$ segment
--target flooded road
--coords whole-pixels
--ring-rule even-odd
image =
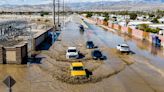
[[[129,83],[127,83],[129,80],[131,78],[135,80],[134,78],[141,78],[141,80],[147,84],[153,92],[164,92],[164,90],[159,86],[162,86],[164,80],[163,81],[164,69],[164,53],[162,48],[155,47],[151,44],[145,41],[145,42],[135,38],[131,38],[122,34],[116,32],[108,31],[94,25],[87,23],[90,29],[89,28],[87,35],[88,33],[89,39],[92,35],[92,40],[96,40],[97,42],[98,38],[101,42],[97,43],[100,44],[104,44],[108,47],[112,48],[116,48],[117,45],[121,43],[126,43],[130,46],[131,50],[136,54],[132,55],[133,58],[136,63],[133,65],[127,68],[125,68],[127,69],[121,73],[121,74],[125,73],[124,75],[126,76],[129,77],[124,79],[122,78],[125,76],[120,76],[118,75],[120,79],[122,79],[126,85],[129,85]],[[137,88],[137,86],[133,86],[131,88],[129,87],[128,89],[133,89],[129,92],[135,92],[133,88]],[[132,78],[131,74],[133,74],[131,73],[137,74]],[[158,84],[159,87],[154,87],[154,85],[156,85]],[[128,72],[127,76],[126,74],[125,71],[129,71]],[[136,85],[135,82],[130,84],[135,85]],[[138,92],[145,92],[143,91],[135,91]],[[144,91],[147,92],[151,92],[150,90],[148,91]],[[159,79],[155,77],[157,77],[158,75]],[[157,83],[153,83],[153,82],[157,82]],[[160,83],[161,81],[162,83]]]
[[[151,45],[143,45],[140,40],[133,39],[129,39],[128,37],[109,31],[107,31],[95,25],[87,23],[87,25],[90,27],[83,32],[79,31],[79,18],[75,15],[71,18],[70,22],[66,23],[66,26],[61,33],[58,40],[51,46],[49,50],[45,50],[40,53],[41,54],[36,57],[41,59],[40,64],[32,64],[28,66],[24,65],[0,65],[0,92],[6,92],[7,88],[1,81],[8,75],[12,76],[16,79],[17,83],[13,88],[13,92],[164,92],[164,87],[163,89],[164,81],[164,71],[163,67],[164,62],[162,62],[163,58],[161,51],[155,53],[157,54],[152,53],[151,49]],[[70,84],[63,81],[56,79],[60,77],[64,78],[63,80],[68,79],[63,72],[69,69],[70,62],[65,59],[65,51],[68,46],[75,46],[86,56],[83,60],[86,67],[94,70],[92,75],[99,80],[98,81],[90,82],[83,84]],[[86,50],[85,44],[87,40],[91,40],[99,47],[96,49],[100,49],[107,58],[107,60],[101,61],[97,61],[91,60],[90,54],[91,50]],[[131,55],[122,55],[117,52],[115,48],[116,45],[125,41],[130,45],[132,51],[136,53]],[[59,75],[64,74],[61,76]]]
[[[117,45],[123,43],[127,43],[130,47],[133,52],[139,57],[143,57],[149,60],[149,63],[154,65],[156,67],[160,68],[162,72],[163,70],[164,72],[164,50],[161,46],[161,48],[153,46],[153,45],[148,42],[140,40],[135,38],[131,38],[127,36],[123,35],[125,34],[115,33],[111,31],[108,31],[96,26],[97,25],[94,25],[88,24],[90,28],[88,34],[89,34],[93,33],[94,38],[98,38],[97,37],[105,44],[109,47],[112,48],[116,48]]]

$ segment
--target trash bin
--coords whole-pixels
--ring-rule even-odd
[[[160,47],[161,45],[161,41],[158,37],[156,40],[156,46]]]
[[[161,41],[158,36],[152,36],[152,43],[156,46],[160,47],[161,45]]]

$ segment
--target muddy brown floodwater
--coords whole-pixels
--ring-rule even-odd
[[[164,77],[163,70],[159,69],[152,64],[148,58],[143,57],[133,54],[127,55],[118,53],[115,48],[111,48],[96,35],[94,33],[94,29],[87,28],[84,32],[80,32],[78,27],[79,25],[79,17],[73,14],[71,20],[66,26],[61,33],[58,39],[52,46],[48,51],[43,51],[36,57],[41,59],[41,64],[31,64],[30,66],[22,65],[0,65],[0,80],[2,81],[7,75],[11,75],[16,79],[17,83],[13,87],[13,92],[164,92],[164,87],[163,89],[164,81]],[[85,78],[77,79],[70,77],[70,64],[75,61],[82,61],[87,69],[92,72],[92,76]],[[94,42],[103,53],[108,59],[102,61],[98,61],[92,60],[91,53],[93,49],[89,50],[85,48],[85,42],[88,40],[93,40]],[[84,56],[83,58],[76,60],[66,60],[65,55],[66,49],[70,46],[76,46],[78,49]],[[0,81],[0,92],[7,92],[7,87]]]

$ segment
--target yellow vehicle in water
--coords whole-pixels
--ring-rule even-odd
[[[84,66],[82,62],[76,62],[72,63],[70,67],[71,69],[71,76],[75,77],[76,76],[86,76],[86,72],[84,68]]]

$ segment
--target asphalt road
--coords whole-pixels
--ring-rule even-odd
[[[101,42],[101,43],[106,45],[107,47],[112,48],[116,48],[117,45],[123,43],[127,43],[130,47],[130,49],[136,54],[133,56],[143,57],[149,60],[150,63],[154,65],[153,66],[157,67],[161,69],[161,72],[164,68],[164,62],[163,64],[164,58],[164,50],[161,46],[161,48],[153,46],[153,45],[145,41],[140,40],[135,38],[131,38],[122,34],[116,32],[108,31],[96,26],[96,25],[91,24],[87,23],[88,24],[90,28],[88,29],[87,34],[89,34],[89,38],[91,38],[90,35],[91,35],[93,40],[95,40],[99,39]]]
[[[115,48],[118,44],[123,43],[128,43],[131,49],[135,54],[134,54],[130,56],[133,60],[134,64],[128,66],[118,74],[114,76],[120,83],[118,84],[121,84],[125,90],[124,91],[122,90],[118,92],[122,92],[164,92],[164,90],[162,87],[162,86],[164,83],[164,66],[163,68],[164,62],[164,57],[163,49],[161,48],[156,47],[152,46],[152,44],[145,42],[135,38],[130,38],[124,35],[120,34],[119,33],[105,30],[93,24],[91,24],[87,23],[87,24],[89,27],[82,35],[86,36],[85,39],[86,40],[91,40],[95,42],[100,48],[103,47],[102,49],[107,48]],[[108,58],[105,62],[110,65],[111,65],[117,69],[118,69],[119,66],[116,66],[115,63],[111,63],[115,60],[117,60],[117,58],[112,59],[112,52],[110,53],[109,54],[108,50],[103,50],[103,52]],[[106,87],[108,85],[107,83]],[[113,92],[115,91],[110,91]]]
[[[164,50],[161,48],[155,47],[151,44],[147,42],[139,40],[139,39],[129,37],[119,33],[118,31],[114,32],[109,30],[105,30],[93,24],[90,24],[86,22],[88,24],[89,28],[87,31],[88,37],[89,39],[93,40],[99,44],[100,46],[104,45],[107,47],[112,48],[116,48],[117,45],[121,43],[126,43],[130,45],[131,50],[135,53],[130,57],[133,58],[134,64],[130,65],[131,66],[126,67],[126,69],[119,73],[116,77],[121,83],[125,88],[127,92],[164,92],[164,90],[162,87],[162,86],[164,83],[163,74],[164,76]],[[108,59],[106,62],[109,63],[110,61],[110,55]],[[124,90],[120,91],[122,92]]]

